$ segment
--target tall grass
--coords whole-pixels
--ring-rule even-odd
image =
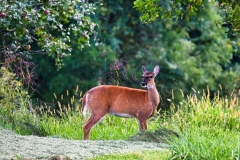
[[[15,75],[10,72],[5,68],[2,68],[0,73],[3,75],[0,78],[0,125],[11,128],[16,132],[20,134],[26,135],[33,134],[43,136],[59,136],[64,138],[73,139],[83,139],[83,132],[82,127],[88,119],[83,117],[81,111],[81,99],[82,93],[78,90],[78,85],[74,91],[74,96],[70,97],[68,89],[65,94],[58,97],[54,94],[55,98],[53,104],[48,104],[40,101],[32,102],[28,93],[23,87],[22,83],[16,79]],[[98,140],[119,139],[126,139],[130,136],[135,135],[138,131],[138,124],[135,119],[127,119],[116,117],[111,116],[107,116],[101,121],[91,130],[90,137],[93,140],[100,139]],[[150,130],[155,130],[158,126],[158,122],[150,120],[149,125]]]
[[[159,114],[149,120],[149,128],[151,132],[160,126],[177,132],[180,137],[174,137],[169,140],[171,155],[171,159],[197,159],[210,160],[215,159],[240,160],[240,115],[239,92],[234,92],[228,97],[221,97],[219,93],[215,94],[214,98],[210,100],[210,94],[208,90],[201,93],[194,91],[194,93],[186,97],[183,97],[182,101],[179,105],[171,104],[171,110],[162,116],[162,120],[159,120]],[[14,74],[9,73],[6,69],[2,68],[0,80],[0,125],[10,127],[17,132],[21,134],[34,134],[44,136],[58,136],[70,139],[83,139],[83,134],[82,127],[87,120],[86,118],[83,118],[80,110],[81,106],[81,92],[76,88],[74,96],[70,97],[67,90],[66,94],[59,97],[55,96],[55,102],[52,104],[41,103],[37,108],[34,103],[31,103],[30,97],[25,89],[24,90],[21,82],[16,80]],[[138,126],[135,119],[125,119],[111,116],[107,116],[92,129],[90,136],[91,140],[126,139],[138,132]]]
[[[135,120],[133,119],[124,119],[116,117],[110,116],[106,116],[103,120],[96,125],[91,131],[90,138],[92,140],[109,140],[126,139],[130,136],[132,136],[138,132],[138,126]],[[87,120],[78,115],[73,115],[73,116],[66,118],[57,119],[52,117],[48,118],[41,122],[41,126],[45,129],[43,130],[49,134],[47,135],[54,136],[59,136],[64,138],[73,139],[83,139],[83,133],[82,126],[86,121]],[[150,123],[150,128],[151,126],[152,130],[156,129],[157,127],[156,123]]]
[[[148,150],[150,151],[145,151],[133,152],[122,154],[123,153],[119,154],[105,155],[100,155],[92,158],[88,158],[88,160],[163,160],[168,158],[169,157],[169,153],[165,151],[154,151]]]
[[[82,116],[82,114],[80,110],[75,110],[71,109],[70,111],[66,109],[59,109],[63,111],[61,112],[60,113],[61,117],[56,117],[53,115],[44,113],[42,116],[42,120],[40,122],[41,126],[46,133],[51,136],[56,136],[56,135],[64,138],[73,139],[83,139],[83,131],[82,127],[87,121],[89,117],[86,118]],[[132,118],[126,119],[108,115],[94,126],[92,130],[91,129],[90,138],[92,140],[109,140],[126,139],[130,136],[131,136],[135,135],[138,131],[138,124],[136,120]],[[153,131],[153,130],[157,129],[159,125],[157,121],[151,121],[150,119],[149,124],[149,129]]]
[[[4,126],[15,128],[19,123],[19,121],[30,118],[31,117],[28,117],[29,114],[25,108],[28,104],[30,97],[26,89],[24,89],[22,83],[16,79],[16,75],[10,72],[5,68],[1,66],[0,71],[0,124]]]
[[[210,94],[208,90],[205,92],[204,90],[202,96],[197,92],[189,96],[178,106],[171,104],[172,113],[171,114],[171,118],[165,120],[163,126],[167,128],[172,129],[178,132],[181,138],[174,138],[170,143],[172,146],[171,150],[172,152],[172,159],[231,159],[239,159],[240,157],[240,107],[238,99],[238,93],[234,93],[229,97],[221,97],[217,93],[212,101],[210,98]]]

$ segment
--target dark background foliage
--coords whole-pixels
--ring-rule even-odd
[[[102,6],[98,6],[96,13],[92,18],[99,25],[98,32],[98,37],[102,45],[96,46],[92,44],[91,46],[80,50],[75,45],[72,56],[64,59],[64,68],[57,72],[54,64],[42,59],[39,64],[37,71],[38,77],[38,90],[44,99],[52,99],[52,93],[62,94],[67,90],[74,90],[77,84],[83,92],[100,83],[105,84],[124,85],[140,88],[141,66],[146,65],[149,70],[153,69],[155,65],[160,65],[161,69],[160,73],[155,80],[163,101],[167,99],[172,99],[172,91],[175,95],[176,102],[181,95],[179,89],[186,93],[193,92],[192,88],[200,92],[208,87],[213,92],[219,90],[221,86],[226,94],[237,88],[237,81],[239,64],[233,58],[234,53],[233,46],[227,37],[226,28],[216,25],[216,22],[221,20],[218,9],[214,4],[206,3],[205,8],[198,11],[196,16],[192,17],[188,20],[182,20],[174,21],[170,19],[158,19],[150,24],[143,24],[139,19],[140,13],[132,7],[132,2],[114,1],[104,1]]]
[[[199,7],[195,14],[188,14],[188,18],[180,18],[164,16],[153,21],[147,24],[140,21],[141,13],[134,8],[133,2],[120,0],[114,1],[105,0],[101,6],[97,1],[94,15],[90,15],[90,19],[98,25],[98,34],[89,35],[91,40],[90,45],[83,48],[78,44],[79,38],[71,34],[70,37],[71,41],[68,45],[72,48],[71,56],[65,57],[63,61],[64,66],[59,71],[55,65],[55,60],[45,56],[39,55],[34,55],[32,59],[36,65],[35,70],[37,75],[34,96],[47,102],[53,101],[53,92],[58,96],[66,93],[67,89],[72,95],[77,85],[83,93],[95,86],[101,84],[105,84],[122,85],[136,88],[140,88],[141,76],[141,66],[145,65],[148,70],[152,70],[156,65],[160,65],[160,73],[156,78],[156,84],[162,98],[162,102],[159,107],[167,107],[170,99],[173,102],[178,103],[182,96],[181,92],[188,94],[195,91],[201,92],[208,87],[212,93],[220,90],[221,94],[227,95],[235,89],[239,89],[239,37],[232,32],[228,32],[230,27],[221,23],[226,17],[222,12],[221,8],[214,2],[202,1],[201,3],[205,7]],[[165,15],[164,10],[160,10],[158,15]]]

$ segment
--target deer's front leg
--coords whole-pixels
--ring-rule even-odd
[[[147,119],[138,119],[139,128],[139,132],[146,131],[148,126],[147,125]]]

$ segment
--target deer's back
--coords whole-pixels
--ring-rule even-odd
[[[152,108],[151,104],[148,99],[148,92],[145,90],[131,88],[119,86],[106,85],[103,85],[93,88],[86,93],[87,97],[88,105],[89,109],[98,110],[102,109],[103,107],[110,112],[114,112],[123,113],[127,112],[132,114],[136,114],[136,112],[140,112],[144,109],[145,112],[148,112],[147,107],[152,113]]]

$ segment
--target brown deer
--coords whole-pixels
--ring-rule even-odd
[[[83,127],[84,133],[84,140],[89,139],[89,134],[92,127],[102,119],[105,115],[109,113],[116,116],[121,117],[129,118],[134,117],[138,119],[139,127],[139,131],[147,130],[147,119],[152,116],[153,116],[160,101],[159,94],[156,88],[155,84],[154,79],[159,72],[159,66],[155,67],[153,72],[148,72],[144,66],[142,66],[143,75],[142,76],[142,87],[147,87],[149,90],[144,90],[125,87],[119,86],[105,85],[101,85],[91,89],[85,93],[83,97],[82,104],[82,111],[84,116],[86,116],[87,110],[90,110],[91,115],[90,118]]]

